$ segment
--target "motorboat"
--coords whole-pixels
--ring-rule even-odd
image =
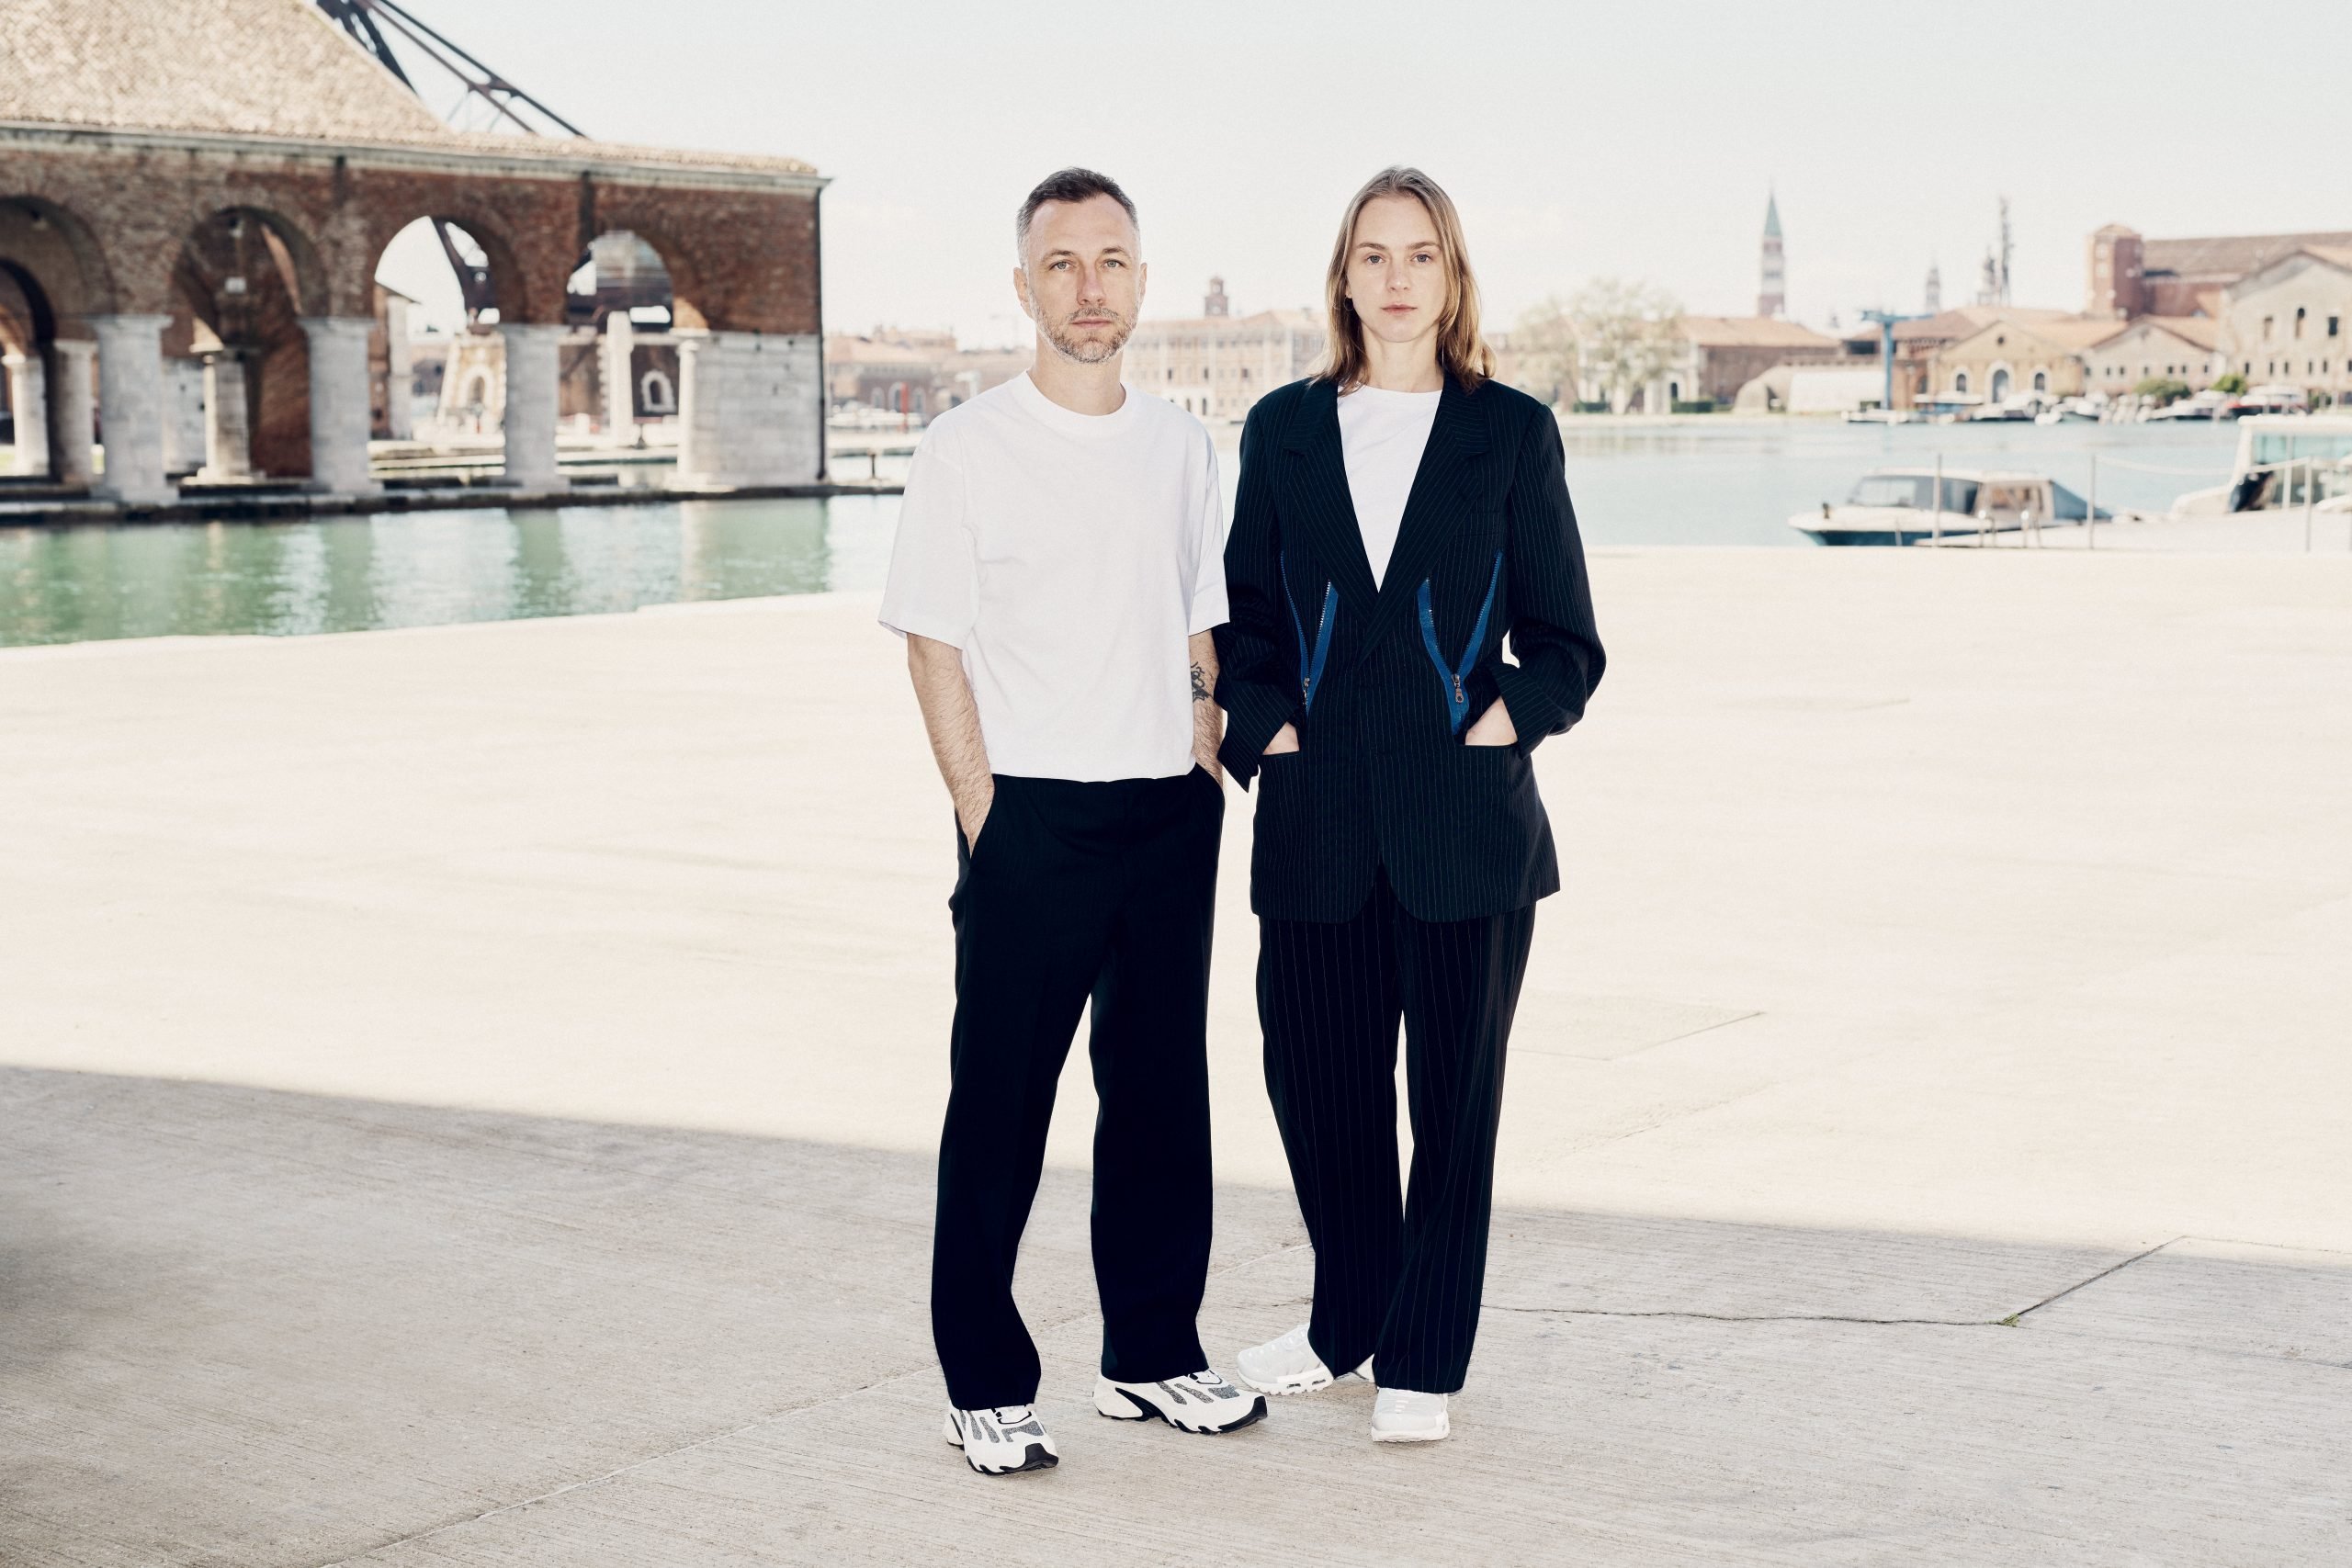
[[[2086,396],[2068,397],[2043,410],[2036,418],[2036,423],[2046,425],[2066,423],[2099,423],[2105,415],[2109,400],[2103,392]]]
[[[1888,425],[1905,424],[1914,422],[1913,411],[1905,409],[1885,409],[1873,406],[1846,411],[1843,415],[1844,423]]]
[[[1944,468],[1939,505],[1937,471],[1922,468],[1889,468],[1865,473],[1846,502],[1823,502],[1818,511],[1792,514],[1788,524],[1822,545],[1909,545],[1940,539],[2011,533],[2045,526],[2079,526],[2090,513],[2085,499],[2043,474]],[[2097,518],[2108,521],[2113,513],[2101,508]]]
[[[2352,506],[2352,413],[2289,414],[2252,414],[2238,421],[2238,442],[2230,483],[2182,494],[2173,504],[2174,516],[2217,515],[2312,505],[2330,512]]]

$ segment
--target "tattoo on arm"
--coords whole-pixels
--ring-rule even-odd
[[[1208,685],[1206,673],[1202,664],[1196,660],[1190,666],[1190,671],[1193,700],[1196,703],[1204,703],[1212,700],[1212,695]]]

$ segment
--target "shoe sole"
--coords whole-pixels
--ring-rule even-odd
[[[1149,1401],[1123,1389],[1098,1389],[1096,1405],[1098,1414],[1108,1419],[1136,1422],[1158,1418],[1176,1430],[1196,1435],[1218,1435],[1239,1430],[1263,1420],[1269,1412],[1264,1398],[1254,1399],[1249,1414],[1230,1423],[1214,1427],[1192,1425],[1181,1422]],[[1124,1410],[1112,1409],[1106,1402],[1106,1397],[1114,1393],[1130,1407]]]
[[[989,1467],[974,1459],[963,1442],[956,1436],[945,1435],[945,1440],[962,1454],[970,1469],[976,1473],[986,1475],[1008,1475],[1051,1469],[1058,1464],[1058,1456],[1046,1448],[1043,1443],[1032,1443],[1025,1446],[1023,1461],[1018,1464],[999,1468]]]
[[[1269,1381],[1255,1380],[1237,1366],[1237,1371],[1241,1384],[1256,1392],[1278,1397],[1314,1393],[1333,1386],[1339,1379],[1327,1369],[1295,1378]],[[1369,1380],[1372,1360],[1368,1359],[1351,1375]]]
[[[1427,1443],[1445,1440],[1450,1435],[1450,1420],[1443,1423],[1434,1431],[1418,1431],[1410,1432],[1373,1430],[1371,1436],[1374,1442],[1394,1444]]]

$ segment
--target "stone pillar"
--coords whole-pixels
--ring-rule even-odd
[[[253,479],[250,450],[250,404],[248,399],[246,361],[238,352],[224,349],[207,354],[204,367],[207,415],[206,462],[198,477],[208,481],[239,482]]]
[[[104,472],[93,493],[128,504],[157,504],[175,498],[176,490],[165,478],[164,464],[165,385],[159,337],[169,318],[159,313],[89,317],[88,323],[97,338],[99,418],[106,462]]]
[[[4,356],[8,383],[9,402],[14,417],[14,473],[19,476],[45,475],[49,468],[49,441],[46,387],[39,351],[29,354],[8,353]]]
[[[506,483],[535,491],[560,488],[556,452],[559,345],[566,329],[557,324],[501,323],[505,360],[505,393],[503,423],[505,443],[504,475]]]
[[[413,376],[406,309],[408,300],[395,294],[388,294],[385,300],[386,370],[385,404],[387,438],[404,442],[413,437]]]
[[[175,356],[164,360],[166,405],[163,442],[164,471],[174,479],[200,468],[207,453],[207,420],[205,411],[206,375],[203,364],[198,359]]]
[[[605,432],[608,442],[615,445],[632,445],[637,437],[633,370],[634,324],[625,310],[615,310],[606,317],[604,330],[602,368]]]
[[[59,457],[56,479],[68,485],[88,485],[95,476],[95,356],[98,346],[92,340],[57,340],[52,346],[57,370],[53,404]]]
[[[368,442],[372,421],[368,340],[375,324],[373,317],[303,317],[300,321],[308,338],[312,489],[341,494],[369,495],[381,491],[369,471]]]
[[[680,336],[680,483],[692,486],[735,487],[815,483],[821,469],[820,342],[814,334],[766,334],[736,331]]]

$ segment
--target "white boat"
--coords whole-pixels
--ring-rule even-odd
[[[2229,484],[2185,493],[2174,502],[2172,514],[2178,516],[2216,515],[2312,505],[2332,511],[2352,503],[2352,413],[2284,414],[2252,414],[2238,421],[2238,445]]]
[[[1913,412],[1906,409],[1885,409],[1874,407],[1849,410],[1843,413],[1843,422],[1849,423],[1866,423],[1886,425],[1911,423],[1914,418]]]
[[[1845,503],[1822,502],[1818,512],[1799,513],[1789,519],[1790,525],[1823,545],[1909,545],[1942,538],[1993,535],[2049,526],[2080,526],[2089,511],[2083,498],[2042,474],[1945,468],[1939,506],[1934,468],[1889,468],[1864,474]],[[2103,508],[2098,515],[2103,522],[2113,515]]]

